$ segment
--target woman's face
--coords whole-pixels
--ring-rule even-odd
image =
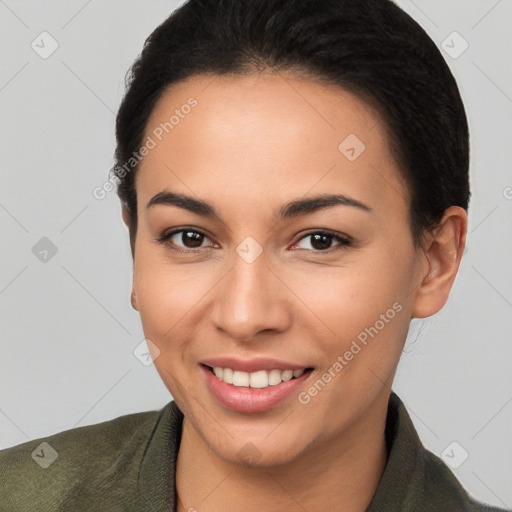
[[[246,76],[197,76],[175,85],[160,98],[148,122],[144,139],[148,148],[137,173],[138,225],[135,245],[134,286],[135,299],[158,372],[191,425],[217,455],[228,461],[265,465],[285,463],[344,436],[356,435],[357,426],[377,409],[382,415],[415,304],[416,291],[427,269],[424,254],[414,249],[409,227],[409,195],[390,152],[384,126],[374,112],[355,96],[334,86],[325,86],[290,75],[265,73]],[[220,380],[209,367],[224,368]],[[289,381],[290,370],[306,370]]]

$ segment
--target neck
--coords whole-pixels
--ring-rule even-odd
[[[387,460],[385,437],[385,427],[388,396],[373,404],[348,430],[322,443],[317,443],[299,457],[288,463],[270,467],[248,467],[232,464],[218,457],[209,447],[188,421],[184,419],[181,442],[177,461],[176,484],[178,499],[178,512],[198,510],[205,512],[222,510],[226,512],[241,510],[248,512],[268,511],[291,512],[299,511],[318,512],[328,510],[342,510],[346,512],[362,512],[366,510],[380,482]]]

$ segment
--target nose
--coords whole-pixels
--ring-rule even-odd
[[[286,294],[285,285],[275,276],[278,272],[270,267],[263,253],[254,261],[249,263],[239,256],[235,255],[232,267],[215,289],[215,296],[211,318],[215,328],[234,340],[245,343],[250,343],[263,339],[265,333],[269,334],[283,332],[291,326],[291,308],[288,302],[291,298]]]

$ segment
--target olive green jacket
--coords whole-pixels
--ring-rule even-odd
[[[0,451],[0,512],[63,512],[98,511],[176,512],[175,473],[183,416],[175,402],[171,401],[159,411],[131,414],[94,425],[76,428]],[[386,426],[386,439],[389,457],[382,479],[367,512],[422,512],[497,511],[500,510],[474,501],[466,492],[442,460],[425,449],[403,404],[396,394],[391,393]]]

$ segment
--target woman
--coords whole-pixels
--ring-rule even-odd
[[[457,86],[435,44],[411,18],[388,0],[190,0],[153,31],[131,71],[128,88],[117,116],[116,178],[134,261],[132,305],[138,310],[154,364],[174,399],[160,411],[134,414],[92,426],[78,428],[1,451],[0,510],[270,511],[274,510],[413,511],[498,510],[472,500],[444,463],[422,446],[404,406],[391,387],[411,319],[431,317],[445,306],[465,247],[469,196],[467,121]]]

